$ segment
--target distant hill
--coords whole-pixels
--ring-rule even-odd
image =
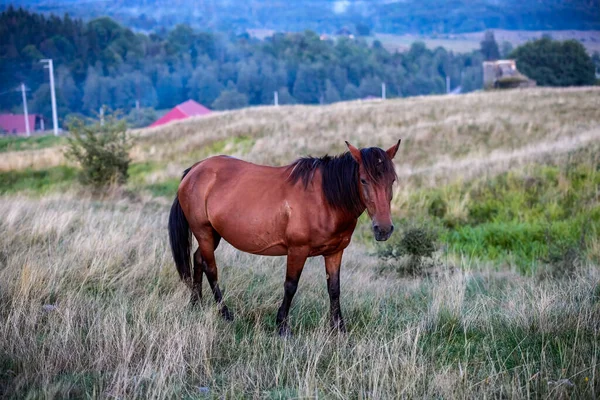
[[[298,0],[294,1],[274,0],[269,1],[247,0],[126,0],[105,1],[101,0],[12,0],[0,0],[0,9],[10,4],[24,7],[35,11],[62,14],[66,12],[78,17],[89,18],[108,15],[135,29],[148,31],[163,27],[169,28],[178,23],[185,23],[204,30],[241,32],[247,29],[273,29],[279,31],[298,31],[309,29],[324,33],[334,33],[344,28],[354,33],[364,34],[371,30],[382,33],[416,33],[420,34],[473,32],[488,29],[529,30],[563,30],[567,29],[584,30],[600,29],[600,0],[371,0]]]

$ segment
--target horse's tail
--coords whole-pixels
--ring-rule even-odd
[[[177,195],[170,210],[168,225],[170,244],[174,260],[181,279],[187,281],[191,279],[192,273],[192,268],[190,256],[192,241],[191,232],[189,228],[189,224],[184,214]],[[191,167],[183,172],[182,180],[191,169]]]

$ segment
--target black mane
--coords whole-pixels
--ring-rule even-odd
[[[333,207],[345,210],[358,216],[364,211],[365,207],[360,198],[358,182],[358,164],[349,152],[337,156],[309,157],[300,158],[290,165],[291,172],[288,178],[293,184],[301,180],[306,189],[314,176],[315,171],[320,170],[322,174],[322,190],[329,204]],[[395,176],[395,170],[392,162],[385,152],[379,148],[373,147],[360,150],[363,167],[372,180],[377,183],[387,176]]]

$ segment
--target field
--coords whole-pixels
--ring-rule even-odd
[[[64,160],[62,140],[38,139],[17,143],[12,139],[0,139],[0,397],[15,398],[488,398],[598,398],[600,392],[600,88],[544,89],[345,103],[328,106],[261,107],[221,113],[157,128],[136,131],[128,184],[99,195],[77,184],[77,166]],[[386,244],[375,244],[366,219],[362,218],[342,266],[342,307],[349,332],[341,336],[328,331],[328,302],[322,259],[311,259],[305,269],[289,316],[294,336],[283,340],[276,335],[275,314],[283,295],[284,258],[245,255],[223,243],[216,252],[225,302],[235,315],[234,323],[222,321],[209,295],[198,309],[188,306],[189,292],[179,280],[168,249],[166,217],[183,168],[211,154],[228,154],[255,162],[282,165],[306,154],[342,153],[345,139],[358,146],[388,146],[403,138],[396,164],[399,180],[394,190],[393,213],[398,231]],[[403,245],[413,232],[425,232],[434,240],[435,254],[416,261]]]
[[[473,32],[471,33],[432,35],[414,35],[406,34],[402,35],[384,34],[375,34],[373,40],[379,40],[385,48],[392,52],[397,51],[401,52],[408,50],[413,42],[418,41],[423,41],[429,48],[434,49],[440,46],[452,51],[460,53],[469,52],[480,48],[480,43],[484,36],[484,32]],[[568,40],[573,39],[581,42],[590,54],[600,51],[600,31],[578,31],[574,30],[552,31],[527,31],[517,30],[515,31],[494,29],[495,38],[500,47],[505,42],[509,42],[514,48],[528,41],[538,39],[547,34],[556,40]]]

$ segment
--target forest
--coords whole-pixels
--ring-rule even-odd
[[[38,61],[43,58],[54,59],[59,117],[65,118],[72,114],[93,115],[104,103],[114,109],[132,110],[138,100],[142,108],[166,109],[191,98],[211,108],[224,109],[272,103],[274,91],[278,91],[280,104],[304,103],[309,105],[381,95],[381,82],[386,82],[388,97],[420,95],[445,92],[445,77],[450,76],[453,88],[460,84],[465,92],[481,87],[481,53],[454,54],[442,48],[428,50],[423,43],[415,43],[408,52],[392,54],[376,42],[369,45],[363,40],[344,37],[324,40],[314,32],[276,34],[262,41],[245,34],[240,35],[200,32],[184,25],[150,34],[136,33],[107,17],[86,21],[69,17],[46,16],[11,7],[0,15],[0,93],[0,109],[18,111],[21,106],[21,94],[12,90],[24,82],[30,90],[30,110],[51,116],[48,73]]]
[[[370,43],[360,37],[319,35],[311,30],[298,33],[277,33],[262,40],[243,34],[203,32],[181,23],[170,30],[161,29],[150,34],[135,32],[106,16],[87,21],[66,15],[62,17],[34,13],[11,7],[0,14],[0,111],[19,113],[22,109],[22,100],[18,88],[22,82],[27,86],[30,112],[43,114],[49,121],[51,114],[49,75],[39,60],[45,58],[54,59],[58,113],[61,124],[74,117],[95,115],[103,105],[128,113],[131,125],[145,126],[157,117],[155,110],[165,110],[191,98],[210,108],[218,110],[273,104],[274,92],[278,93],[279,104],[324,104],[381,95],[381,86],[385,82],[387,98],[446,93],[446,77],[450,78],[451,90],[460,86],[463,93],[482,88],[482,61],[512,54],[523,59],[529,72],[543,84],[563,86],[594,83],[594,65],[579,42],[556,46],[550,39],[528,47],[500,51],[491,33],[485,34],[479,51],[457,54],[440,47],[430,50],[421,42],[415,42],[407,52],[390,53],[376,40]],[[547,68],[535,63],[545,55],[550,68],[561,69],[553,79],[545,80]],[[562,60],[547,52],[548,48],[564,54]],[[573,59],[577,65],[565,73],[564,68]],[[575,74],[585,74],[583,78],[571,79]]]

